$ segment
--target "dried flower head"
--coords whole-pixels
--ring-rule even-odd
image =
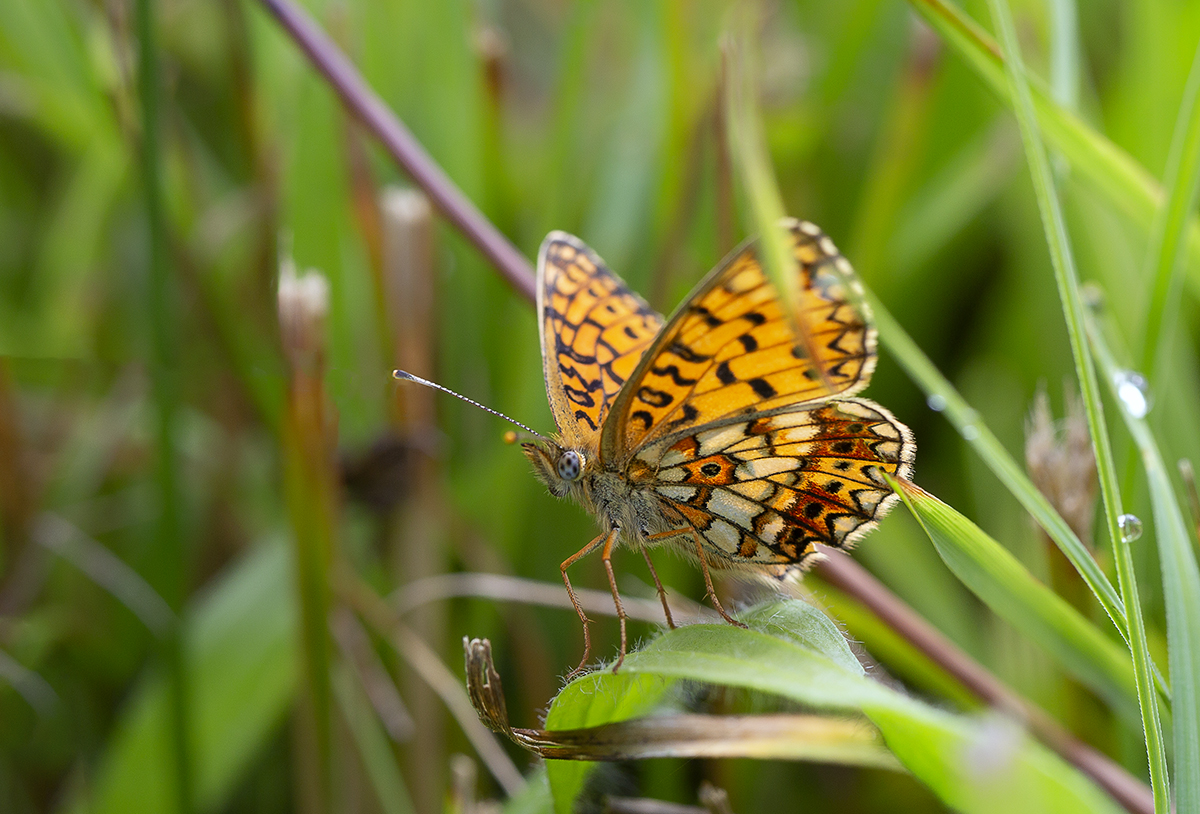
[[[281,261],[277,297],[278,316],[284,353],[294,369],[309,370],[320,364],[325,343],[324,324],[329,308],[329,284],[325,276],[313,268],[298,275],[293,259],[288,257]]]
[[[1047,395],[1043,389],[1038,390],[1027,421],[1025,452],[1027,468],[1034,483],[1066,521],[1081,540],[1090,545],[1098,491],[1098,479],[1088,426],[1080,398],[1072,390],[1065,393],[1066,417],[1057,423],[1052,416]]]

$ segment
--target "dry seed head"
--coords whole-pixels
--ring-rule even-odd
[[[308,367],[320,361],[325,345],[324,324],[329,308],[329,284],[324,275],[314,269],[298,274],[293,260],[289,257],[281,261],[277,297],[277,306],[283,349],[290,363],[295,367]]]
[[[1088,427],[1081,400],[1072,390],[1065,394],[1066,416],[1061,422],[1054,421],[1045,390],[1038,390],[1026,424],[1025,458],[1029,475],[1035,484],[1067,522],[1079,538],[1087,544],[1091,543],[1093,522],[1098,491],[1098,483],[1094,456]]]

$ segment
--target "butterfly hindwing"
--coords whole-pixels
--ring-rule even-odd
[[[800,320],[809,334],[805,342],[798,337],[778,295],[759,262],[754,242],[741,247],[709,275],[669,320],[614,403],[613,412],[604,425],[601,443],[601,459],[617,464],[654,439],[736,415],[854,393],[865,387],[875,360],[874,334],[852,271],[829,239],[812,224],[791,220],[786,224],[799,271]],[[814,347],[818,358],[810,359],[804,348]]]
[[[538,264],[538,307],[545,379],[551,410],[560,432],[570,439],[578,440],[595,434],[603,424],[610,405],[661,328],[663,319],[609,270],[597,254],[572,235],[553,231],[542,244]]]
[[[641,449],[631,463],[630,477],[638,487],[650,489],[662,499],[667,513],[674,513],[699,533],[707,553],[728,564],[803,565],[815,555],[815,543],[844,548],[869,531],[897,498],[881,475],[910,478],[915,447],[910,431],[883,408],[865,399],[834,399],[822,404],[786,407],[740,419],[724,420],[692,432],[668,437]]]

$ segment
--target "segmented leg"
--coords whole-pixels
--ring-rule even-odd
[[[625,658],[627,645],[626,630],[626,614],[617,587],[611,561],[612,553],[617,538],[616,531],[609,533],[604,545],[601,556],[606,570],[620,625],[620,647],[618,660],[612,669],[613,674],[617,673]]]
[[[671,530],[650,535],[644,539],[651,541],[655,541],[690,535],[696,544],[696,552],[700,563],[708,594],[712,601],[715,608],[725,621],[739,627],[746,628],[746,625],[731,617],[722,606],[715,591],[699,533],[691,526],[683,528]]]
[[[725,610],[719,600],[712,581],[699,533],[695,529],[691,529],[692,535],[695,542],[697,554],[709,596],[712,600],[714,607],[726,622],[742,628],[748,628],[745,624],[731,617]]]
[[[583,548],[559,565],[568,595],[583,625],[584,643],[584,654],[578,666],[567,675],[568,681],[581,672],[589,659],[591,645],[589,627],[589,620],[574,592],[566,572],[568,568],[580,559],[588,555],[609,538],[615,538],[615,531],[600,535],[591,541]]]
[[[643,548],[642,553],[650,572],[662,604],[668,626],[672,630],[676,628],[668,603],[665,590],[658,576],[650,558],[647,549]]]

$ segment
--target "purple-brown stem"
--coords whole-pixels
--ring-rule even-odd
[[[304,10],[289,0],[258,0],[297,44],[327,81],[353,115],[376,137],[416,184],[424,191],[444,217],[468,238],[517,291],[531,301],[535,299],[535,287],[532,267],[521,253],[478,209],[461,191],[425,150],[415,137],[369,86],[350,61]]]
[[[304,11],[289,0],[259,0],[297,43],[349,109],[378,140],[449,221],[467,237],[515,289],[533,303],[536,299],[533,267],[515,246],[472,204],[428,154],[413,135],[372,90],[347,58]],[[836,556],[821,567],[822,577],[873,611],[882,621],[957,679],[982,701],[1022,718],[1053,749],[1095,781],[1130,811],[1148,814],[1154,810],[1149,788],[1098,751],[1073,737],[1047,715],[1021,699],[985,668],[958,648],[848,556]]]

